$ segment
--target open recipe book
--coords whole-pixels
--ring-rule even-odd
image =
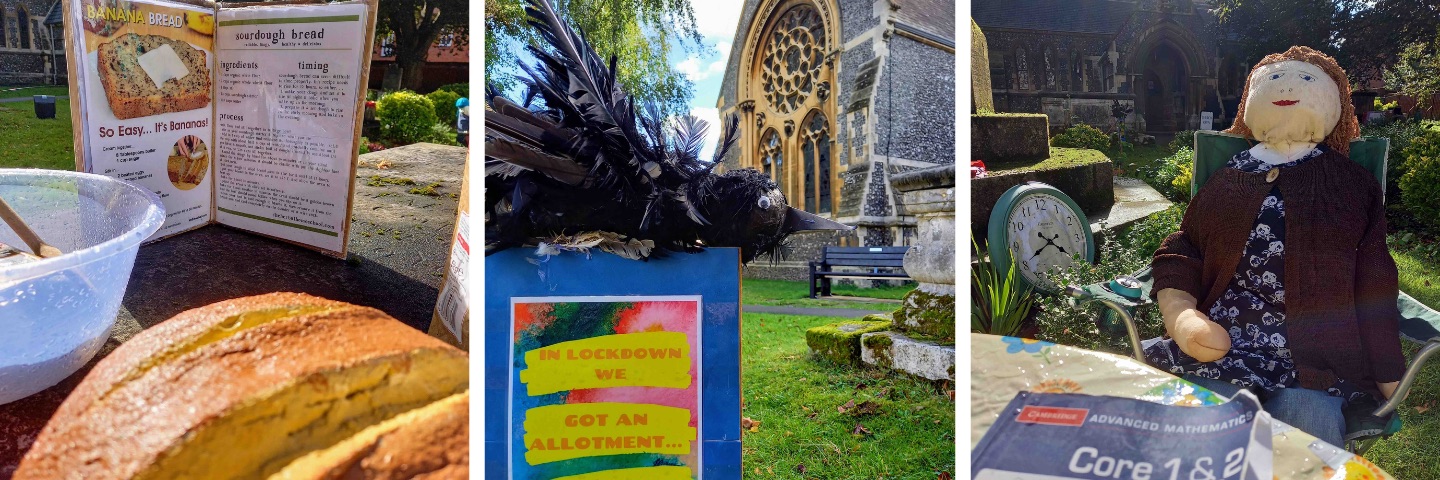
[[[63,0],[77,169],[129,181],[156,193],[164,202],[167,219],[151,240],[218,223],[312,248],[342,258],[346,251],[360,128],[375,25],[375,0],[331,3],[213,3],[206,1],[128,0]]]

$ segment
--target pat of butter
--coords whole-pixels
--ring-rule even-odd
[[[169,44],[165,44],[140,56],[137,62],[155,84],[157,88],[163,88],[163,84],[170,79],[178,79],[187,76],[190,72],[178,55]]]

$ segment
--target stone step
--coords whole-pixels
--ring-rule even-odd
[[[844,321],[812,328],[806,331],[806,342],[812,354],[840,365],[860,366],[860,348],[861,336],[868,333],[888,330],[892,322],[880,315],[869,315],[863,320]]]
[[[931,342],[910,338],[902,333],[890,331],[861,334],[861,359],[865,364],[893,369],[931,380],[945,380],[954,381],[956,351],[954,345],[941,345]]]
[[[1090,217],[1091,229],[1098,237],[1124,227],[1169,208],[1173,204],[1166,197],[1142,180],[1116,176],[1114,180],[1114,189],[1115,203],[1107,209]]]

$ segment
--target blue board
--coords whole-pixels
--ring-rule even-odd
[[[740,477],[740,443],[739,332],[740,266],[738,249],[714,248],[693,254],[672,254],[643,263],[596,251],[588,255],[569,252],[547,258],[535,257],[533,249],[511,249],[485,257],[485,477],[511,479],[597,478],[586,474],[606,471],[615,478],[696,479],[732,479]]]

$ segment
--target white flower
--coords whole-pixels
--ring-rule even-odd
[[[1262,281],[1264,285],[1275,285],[1278,279],[1274,272],[1267,271],[1262,274]]]
[[[1257,224],[1254,230],[1254,235],[1262,238],[1271,239],[1271,230],[1268,224],[1261,223]]]
[[[1285,337],[1279,333],[1272,333],[1270,339],[1271,343],[1278,347],[1284,347],[1286,342],[1285,341]]]
[[[1269,244],[1269,248],[1266,253],[1270,253],[1274,255],[1278,255],[1283,254],[1284,248],[1283,242],[1279,241],[1273,241]]]

